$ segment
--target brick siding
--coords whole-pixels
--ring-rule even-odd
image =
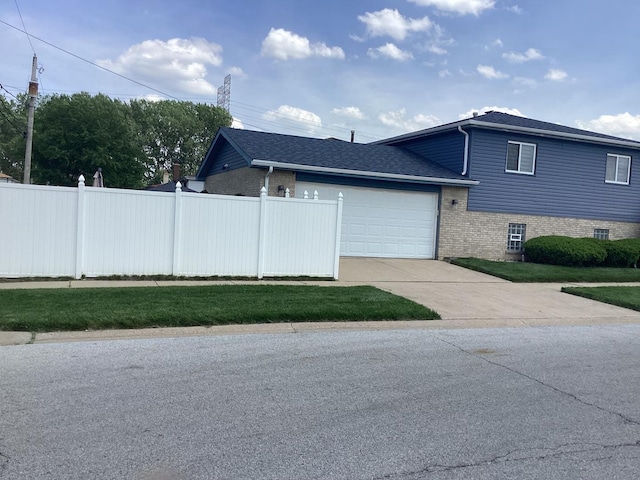
[[[261,188],[263,187],[267,170],[263,169],[246,167],[238,169],[232,170],[207,177],[205,181],[205,188],[208,193],[228,195],[259,196]],[[290,196],[294,198],[295,192],[295,172],[275,170],[269,177],[269,196],[284,196],[284,192],[278,190],[278,186],[282,185],[286,188],[290,188]]]
[[[475,257],[498,260],[520,259],[521,254],[514,254],[506,251],[508,230],[509,223],[526,224],[526,235],[525,240],[544,235],[559,235],[575,237],[593,237],[594,229],[609,229],[609,239],[634,238],[640,237],[640,223],[621,222],[598,220],[527,215],[467,211],[468,188],[460,187],[443,187],[440,214],[440,223],[438,253],[438,259],[457,257]],[[453,200],[458,201],[454,206]]]

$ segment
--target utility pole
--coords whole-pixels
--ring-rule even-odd
[[[38,93],[37,72],[37,57],[34,52],[32,63],[31,81],[29,82],[28,95],[28,117],[25,155],[23,184],[30,184],[31,161],[32,151],[33,131],[35,104]]]

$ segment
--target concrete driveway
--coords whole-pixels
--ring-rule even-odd
[[[514,321],[529,325],[623,323],[640,321],[640,313],[630,310],[566,294],[560,291],[562,286],[575,286],[580,284],[566,284],[514,283],[440,261],[422,260],[365,258],[341,258],[339,284],[369,284],[413,300],[437,311],[451,327],[456,323],[480,320],[486,325],[488,319],[492,325],[513,325]],[[592,283],[579,285],[594,286]]]

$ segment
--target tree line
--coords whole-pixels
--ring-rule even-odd
[[[101,167],[107,187],[138,188],[161,182],[164,170],[171,172],[172,163],[180,163],[183,175],[195,174],[218,128],[231,125],[232,117],[225,109],[206,104],[169,100],[155,101],[136,99],[126,102],[101,94],[93,95],[84,92],[71,95],[56,94],[39,97],[35,110],[31,177],[33,183],[66,186],[76,186],[78,176],[83,173],[89,185],[95,171]],[[0,171],[22,181],[23,173],[27,117],[26,96],[19,96],[14,99],[0,98]]]

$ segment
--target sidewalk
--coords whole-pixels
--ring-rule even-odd
[[[640,312],[601,303],[560,292],[562,286],[577,286],[577,284],[515,283],[438,261],[383,259],[342,258],[340,266],[340,281],[271,281],[267,280],[199,281],[180,280],[164,281],[126,281],[84,280],[0,283],[0,289],[13,288],[83,288],[234,284],[289,284],[327,286],[371,285],[425,305],[439,313],[443,320],[422,321],[294,323],[208,327],[166,328],[131,330],[115,330],[88,332],[56,332],[33,335],[25,332],[0,332],[0,345],[135,338],[241,334],[254,333],[296,333],[300,332],[405,329],[477,328],[500,327],[534,327],[556,325],[586,325],[640,322]],[[596,284],[581,284],[586,287]]]

